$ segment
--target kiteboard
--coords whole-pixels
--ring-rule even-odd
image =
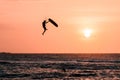
[[[54,26],[58,27],[58,25],[55,21],[50,18],[48,19],[50,23],[51,22]]]

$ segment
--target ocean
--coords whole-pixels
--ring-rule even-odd
[[[0,80],[120,80],[120,54],[62,54],[46,54],[34,54],[36,53],[28,54],[17,54],[1,53],[0,56]]]

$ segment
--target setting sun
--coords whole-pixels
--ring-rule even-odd
[[[89,38],[91,36],[92,32],[92,30],[87,28],[88,29],[84,29],[83,32],[83,34],[85,38]]]

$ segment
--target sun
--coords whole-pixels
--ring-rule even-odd
[[[83,34],[85,38],[90,38],[92,33],[92,29],[87,28],[83,30]]]

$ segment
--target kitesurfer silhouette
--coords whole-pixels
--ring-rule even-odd
[[[44,31],[42,34],[43,36],[46,31],[47,30],[46,25],[49,21],[47,22],[45,19],[42,23],[42,24]]]
[[[56,27],[58,27],[58,24],[50,18],[49,17],[48,21],[44,20],[42,23],[43,28],[44,30],[42,34],[43,36],[47,29],[48,30],[46,27],[46,25],[49,21],[51,23]]]

